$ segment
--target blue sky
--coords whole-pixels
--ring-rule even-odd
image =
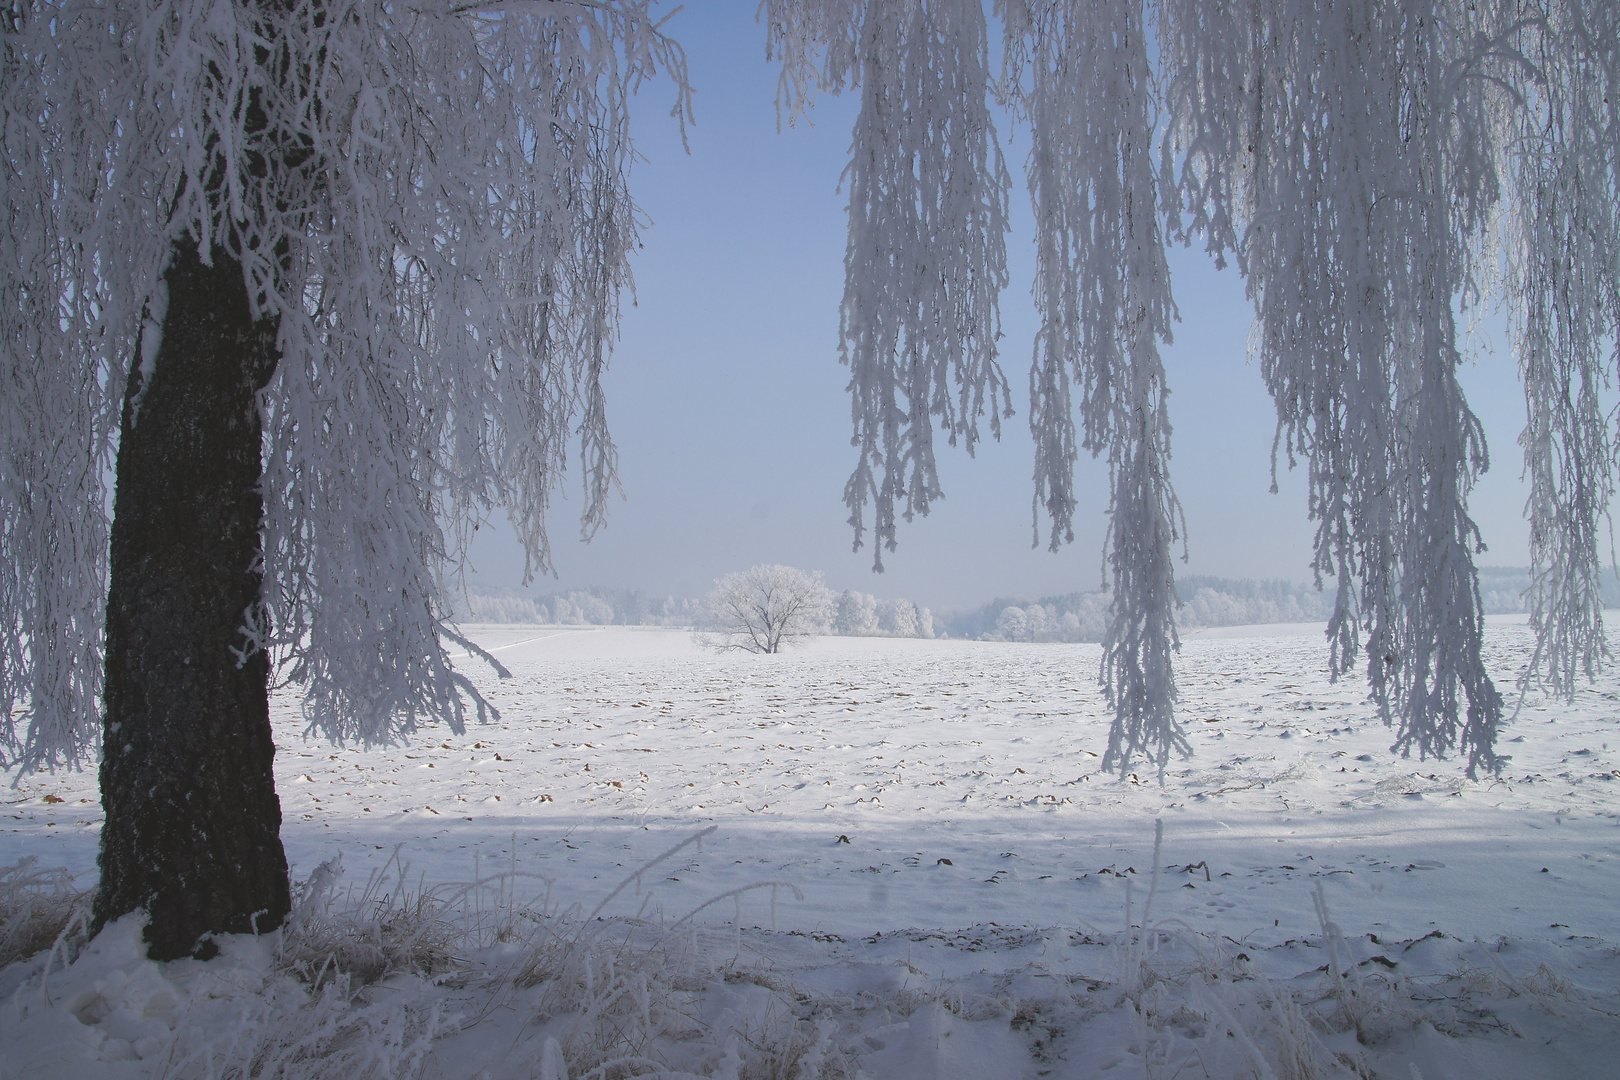
[[[942,447],[941,476],[946,496],[929,517],[903,526],[884,575],[872,575],[870,549],[853,554],[841,493],[853,460],[845,371],[836,358],[845,235],[844,198],[836,188],[847,154],[854,99],[822,98],[811,120],[778,133],[774,104],[777,70],[767,63],[753,0],[713,0],[681,10],[667,27],[686,48],[698,113],[687,155],[669,111],[668,84],[646,86],[637,100],[635,196],[651,220],[634,265],[637,289],[607,381],[610,421],[619,449],[625,500],[615,502],[608,527],[589,545],[577,542],[578,482],[574,476],[551,522],[557,578],[534,583],[542,593],[597,584],[700,597],[720,575],[764,561],[823,571],[829,584],[946,608],[975,606],[995,596],[1036,596],[1098,587],[1106,516],[1106,463],[1082,460],[1075,542],[1057,554],[1031,548],[1032,448],[1027,432],[1027,369],[1036,321],[1028,290],[1033,271],[1030,218],[1021,176],[1025,140],[1016,129],[1006,155],[1014,174],[1013,231],[1007,240],[1013,282],[1003,296],[1002,362],[1019,406],[999,443],[985,441],[976,459]],[[1166,357],[1174,438],[1173,479],[1186,511],[1190,559],[1177,572],[1306,581],[1312,534],[1300,475],[1281,475],[1278,495],[1268,494],[1274,411],[1246,347],[1252,313],[1235,270],[1216,271],[1201,251],[1175,249],[1170,260],[1182,321]],[[1489,547],[1484,565],[1528,563],[1517,435],[1525,416],[1513,359],[1499,330],[1494,345],[1463,373],[1470,399],[1486,427],[1495,466],[1476,491],[1473,506]],[[474,550],[474,582],[516,586],[522,561],[503,526]]]

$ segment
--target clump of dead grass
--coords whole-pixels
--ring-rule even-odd
[[[73,875],[64,868],[40,869],[37,857],[30,856],[9,867],[0,868],[0,968],[31,957],[60,942],[70,946],[87,930],[93,890],[78,888]]]
[[[469,930],[459,922],[458,902],[466,893],[465,887],[429,889],[420,885],[414,890],[409,887],[409,869],[397,848],[386,865],[370,874],[365,885],[357,890],[345,886],[339,857],[320,864],[307,880],[299,884],[292,910],[278,933],[275,953],[277,966],[317,988],[342,975],[358,986],[370,985],[398,972],[433,976],[455,968]]]

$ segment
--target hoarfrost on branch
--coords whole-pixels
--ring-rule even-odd
[[[495,506],[507,506],[534,572],[550,566],[545,513],[576,438],[585,493],[582,527],[587,536],[603,523],[617,468],[600,381],[611,351],[639,222],[629,192],[629,96],[653,74],[670,75],[679,119],[689,115],[684,59],[643,0],[405,5],[387,0],[317,0],[255,3],[206,0],[11,0],[4,6],[4,93],[0,95],[7,227],[0,237],[0,375],[5,489],[0,515],[0,753],[34,767],[79,761],[95,746],[107,546],[106,483],[129,366],[152,353],[161,278],[174,243],[189,233],[205,257],[218,250],[241,262],[256,318],[275,320],[280,364],[263,397],[266,590],[258,610],[245,611],[241,651],[272,649],[284,678],[307,684],[309,726],[337,739],[388,740],[432,714],[460,728],[468,707],[488,708],[447,656],[446,641],[473,648],[449,628],[445,568]],[[19,730],[11,706],[24,698],[31,711]]]
[[[1484,547],[1466,501],[1489,462],[1482,429],[1459,386],[1459,323],[1494,298],[1508,308],[1529,406],[1524,445],[1533,559],[1530,605],[1540,647],[1522,682],[1569,694],[1608,657],[1598,582],[1601,527],[1613,489],[1614,432],[1599,396],[1613,376],[1620,305],[1620,11],[1584,0],[1355,0],[1327,5],[1290,0],[999,0],[1006,64],[1000,80],[973,83],[979,5],[940,0],[765,0],[770,52],[783,62],[779,108],[792,120],[825,92],[860,84],[862,100],[849,169],[851,217],[843,340],[854,396],[857,466],[847,491],[859,545],[869,500],[882,546],[893,549],[896,503],[908,518],[941,495],[933,469],[934,425],[973,444],[974,403],[1005,399],[993,328],[1003,265],[994,217],[964,211],[996,205],[982,193],[930,230],[932,202],[911,181],[980,161],[980,193],[1000,190],[1000,158],[964,140],[993,92],[1031,131],[1026,170],[1037,223],[1036,302],[1042,316],[1030,377],[1037,513],[1045,508],[1053,546],[1072,539],[1073,471],[1080,447],[1108,458],[1112,487],[1106,568],[1115,590],[1100,677],[1116,708],[1108,760],[1123,770],[1138,753],[1160,765],[1186,746],[1174,719],[1172,551],[1183,530],[1169,475],[1169,426],[1160,353],[1175,316],[1161,239],[1202,243],[1219,264],[1235,259],[1256,309],[1258,359],[1277,408],[1276,458],[1306,464],[1317,577],[1337,589],[1329,632],[1336,675],[1365,659],[1370,686],[1403,754],[1466,754],[1469,772],[1499,767],[1493,746],[1503,702],[1482,661],[1483,614],[1473,559]],[[969,323],[941,319],[937,299],[964,271],[905,275],[942,251],[982,260]],[[868,117],[893,100],[912,110],[904,130],[954,132],[958,139],[874,140]],[[910,47],[910,31],[958,26],[956,51]],[[954,355],[928,337],[942,330],[964,344]]]
[[[1568,694],[1609,657],[1597,584],[1616,442],[1602,396],[1614,375],[1620,284],[1620,10],[1587,0],[1344,0],[999,0],[1003,69],[996,74],[981,0],[766,0],[760,9],[790,122],[825,92],[860,92],[846,183],[851,223],[840,337],[850,382],[856,467],[845,492],[857,546],[871,533],[878,567],[898,527],[939,499],[935,434],[971,450],[1011,412],[997,353],[1010,183],[993,123],[992,96],[1031,131],[1025,170],[1038,224],[1035,296],[1042,318],[1031,370],[1036,502],[1054,545],[1071,540],[1078,451],[1106,457],[1112,482],[1106,569],[1114,591],[1100,677],[1116,708],[1108,759],[1120,769],[1186,749],[1175,718],[1173,552],[1184,531],[1169,475],[1168,391],[1159,352],[1175,317],[1163,241],[1196,242],[1243,273],[1256,312],[1258,361],[1277,406],[1276,460],[1306,465],[1317,575],[1336,589],[1330,632],[1336,674],[1363,662],[1402,752],[1466,754],[1470,770],[1493,768],[1502,701],[1485,668],[1469,491],[1489,463],[1481,427],[1460,389],[1459,324],[1496,298],[1508,309],[1529,411],[1524,435],[1538,652],[1522,683]],[[575,436],[585,485],[583,531],[600,526],[616,468],[600,387],[638,227],[628,188],[628,96],[651,74],[669,72],[686,116],[684,61],[643,0],[405,5],[389,0],[8,0],[0,11],[5,224],[0,250],[0,746],[8,759],[54,767],[93,750],[107,534],[105,485],[127,372],[155,351],[165,260],[184,234],[241,262],[257,316],[276,320],[279,367],[265,394],[266,596],[244,619],[243,649],[275,649],[285,677],[309,682],[310,726],[340,738],[380,739],[482,703],[447,660],[443,567],[463,550],[471,525],[507,505],[536,571],[550,560],[544,515]]]

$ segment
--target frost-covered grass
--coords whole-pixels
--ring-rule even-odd
[[[77,886],[73,875],[63,867],[40,869],[38,857],[30,856],[13,865],[0,868],[0,969],[28,958],[51,946],[87,920],[89,892]]]
[[[808,946],[801,936],[553,910],[534,897],[518,903],[520,881],[508,875],[421,894],[407,888],[405,865],[346,890],[337,865],[320,866],[283,931],[259,939],[230,938],[215,961],[154,964],[141,958],[138,917],[125,918],[92,942],[64,943],[4,972],[8,1004],[0,1018],[6,1075],[97,1077],[540,1077],[908,1078],[1125,1075],[1301,1078],[1399,1076],[1482,1076],[1594,1075],[1617,1044],[1612,950],[1578,950],[1611,980],[1608,993],[1585,989],[1518,942],[1461,942],[1438,931],[1418,940],[1347,939],[1332,921],[1319,887],[1317,933],[1264,950],[1152,919],[1150,896],[1139,920],[1115,929],[1017,929],[988,925],[947,934],[916,931]],[[990,953],[996,963],[956,980],[930,977],[927,953]]]
[[[925,1077],[1568,1077],[1606,1074],[1620,1050],[1620,767],[1615,678],[1584,690],[1574,706],[1532,701],[1503,735],[1514,759],[1501,780],[1470,783],[1456,764],[1394,759],[1357,686],[1327,682],[1311,635],[1193,637],[1183,656],[1183,708],[1198,754],[1158,782],[1097,773],[1108,717],[1090,682],[1095,647],[837,639],[777,658],[706,656],[681,632],[502,627],[476,635],[515,671],[513,681],[486,687],[505,711],[500,724],[387,751],[340,750],[299,740],[295,700],[276,706],[284,834],[301,888],[296,915],[277,936],[229,942],[215,961],[149,965],[127,920],[86,948],[64,921],[94,865],[93,775],[27,777],[6,800],[0,864],[40,858],[5,874],[0,909],[14,938],[29,904],[70,939],[0,973],[0,1077],[407,1076],[505,1080],[646,1075],[901,1080]],[[1522,627],[1494,628],[1490,656],[1504,682],[1531,642]]]

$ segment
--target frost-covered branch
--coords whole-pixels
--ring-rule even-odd
[[[1006,283],[1007,177],[988,106],[989,66],[985,14],[980,0],[771,0],[765,5],[772,48],[785,60],[780,105],[795,116],[820,88],[833,92],[858,85],[861,101],[844,181],[849,189],[850,227],[841,318],[841,355],[849,370],[857,465],[844,491],[857,550],[865,540],[867,505],[872,505],[874,567],[881,570],[883,551],[896,548],[896,513],[909,521],[942,495],[935,460],[935,427],[972,453],[980,437],[979,418],[988,415],[992,435],[1010,412],[1007,383],[996,363],[1000,291]]]
[[[1172,218],[1218,253],[1235,252],[1256,306],[1259,358],[1278,410],[1277,452],[1289,462],[1307,459],[1311,515],[1319,522],[1314,569],[1337,579],[1338,600],[1330,625],[1334,671],[1346,671],[1365,647],[1369,680],[1386,717],[1398,725],[1397,748],[1427,755],[1466,750],[1471,770],[1495,765],[1492,741],[1502,705],[1480,657],[1483,620],[1472,559],[1484,547],[1467,510],[1467,492],[1488,463],[1482,432],[1458,385],[1457,309],[1478,302],[1481,253],[1500,203],[1503,121],[1524,68],[1512,45],[1514,5],[1353,3],[1318,6],[1271,0],[1216,6],[1192,0],[1168,0],[1160,6],[1173,142],[1165,151]]]
[[[669,75],[682,121],[690,114],[683,56],[643,0],[438,6],[371,0],[234,1],[40,0],[10,7],[4,123],[8,217],[6,379],[14,383],[34,357],[51,357],[49,380],[5,400],[8,416],[53,397],[61,406],[36,412],[37,431],[7,425],[4,516],[4,696],[34,693],[33,760],[81,756],[94,740],[97,596],[105,593],[105,468],[130,359],[157,351],[140,330],[174,242],[186,235],[241,262],[257,317],[275,321],[280,364],[265,394],[266,593],[262,611],[245,613],[246,647],[273,649],[287,678],[308,683],[311,726],[337,738],[390,739],[430,713],[460,727],[466,702],[486,708],[448,658],[443,567],[462,550],[472,523],[507,505],[528,553],[530,573],[550,568],[545,514],[577,438],[585,496],[582,526],[587,536],[604,522],[617,468],[601,387],[639,225],[629,190],[628,98],[650,76]],[[33,545],[50,537],[28,523],[49,508],[74,537],[50,541],[78,571],[64,573]],[[51,653],[53,628],[70,619],[76,653]],[[73,716],[71,734],[43,721],[54,708]],[[47,462],[43,449],[79,460],[76,470]],[[24,737],[6,729],[14,754]]]
[[[140,279],[142,257],[152,250],[140,241],[138,220],[106,253],[87,241],[104,187],[101,152],[115,136],[117,116],[87,107],[98,102],[99,86],[50,39],[53,4],[14,0],[0,9],[0,158],[0,213],[4,214],[0,238],[0,765],[51,768],[89,761],[97,744],[108,539],[105,480],[112,461],[126,360],[104,347],[109,338],[132,344],[138,338],[142,301],[103,295],[102,284],[110,277],[130,273]],[[146,270],[141,295],[149,295],[154,274]]]
[[[1530,490],[1526,510],[1531,529],[1532,579],[1527,601],[1538,637],[1536,656],[1520,680],[1523,690],[1538,686],[1572,698],[1580,676],[1592,677],[1611,656],[1604,632],[1600,581],[1604,528],[1614,490],[1614,434],[1601,394],[1612,385],[1620,310],[1620,106],[1620,15],[1611,4],[1550,4],[1544,19],[1523,31],[1526,55],[1536,74],[1526,90],[1527,107],[1513,116],[1515,212],[1507,222],[1506,282],[1527,406],[1528,425],[1520,438]]]
[[[1016,0],[1005,4],[1009,89],[1030,126],[1031,147],[1026,166],[1036,223],[1036,305],[1042,316],[1030,377],[1030,426],[1035,445],[1035,501],[1050,517],[1050,549],[1073,539],[1077,445],[1108,460],[1111,482],[1107,567],[1113,586],[1110,626],[1104,638],[1101,680],[1115,710],[1105,765],[1127,773],[1136,754],[1145,755],[1163,770],[1171,752],[1190,752],[1173,712],[1176,693],[1172,656],[1177,643],[1172,553],[1185,527],[1169,478],[1170,435],[1160,341],[1169,342],[1175,311],[1157,215],[1152,76],[1140,3],[1135,0]],[[1081,388],[1078,410],[1072,401],[1071,381]],[[1076,410],[1084,428],[1076,438]]]
[[[1471,769],[1492,768],[1500,699],[1481,661],[1482,612],[1473,559],[1483,548],[1466,500],[1489,461],[1481,427],[1459,386],[1459,317],[1472,317],[1494,288],[1510,310],[1530,408],[1525,444],[1536,571],[1530,600],[1541,643],[1527,680],[1568,693],[1608,657],[1596,580],[1599,536],[1613,488],[1614,441],[1599,396],[1613,374],[1620,274],[1620,132],[1616,88],[1620,14],[1587,0],[1361,0],[1321,5],[1289,0],[1000,0],[1007,69],[995,89],[1031,127],[1028,178],[1037,216],[1037,302],[1043,317],[1031,379],[1037,505],[1051,520],[1054,545],[1071,536],[1078,451],[1107,452],[1113,483],[1109,561],[1118,619],[1103,671],[1120,712],[1116,753],[1174,747],[1170,549],[1178,536],[1159,350],[1173,314],[1159,231],[1237,262],[1255,306],[1257,357],[1277,406],[1276,463],[1306,463],[1317,580],[1337,588],[1330,632],[1333,670],[1343,674],[1365,657],[1372,690],[1404,751],[1468,754]],[[791,122],[823,92],[860,84],[844,326],[861,463],[847,491],[859,542],[867,500],[877,505],[877,536],[892,549],[896,499],[910,516],[938,497],[930,418],[976,415],[941,389],[941,373],[958,369],[955,393],[997,387],[988,367],[939,368],[927,337],[907,337],[918,323],[945,326],[927,300],[970,267],[999,279],[1002,264],[977,243],[971,214],[930,218],[913,182],[960,160],[1000,177],[993,152],[951,156],[952,141],[905,135],[955,123],[972,63],[907,35],[916,25],[947,25],[948,3],[767,0],[769,50],[784,62],[778,107]],[[978,40],[974,13],[950,20],[965,47]],[[924,291],[903,275],[932,253]],[[937,394],[933,414],[916,408],[927,390]],[[1137,731],[1134,709],[1161,718]]]

